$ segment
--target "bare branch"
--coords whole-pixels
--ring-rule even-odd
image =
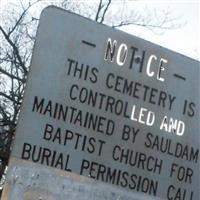
[[[15,103],[19,105],[21,105],[21,103],[17,101],[13,98],[2,92],[0,92],[0,96],[2,96]]]
[[[9,31],[8,36],[9,38],[10,36],[19,24],[22,19],[26,13],[27,9],[26,11],[25,9],[17,21],[13,28]]]
[[[0,104],[0,112],[4,120],[7,121],[8,119],[8,114],[2,106]],[[1,121],[2,123],[2,120]]]
[[[174,28],[179,28],[180,26],[181,25],[176,25],[172,24],[168,25],[166,24],[170,22],[171,21],[166,21],[165,19],[161,22],[156,24],[155,22],[155,24],[151,24],[150,22],[145,21],[141,22],[125,21],[121,21],[120,23],[112,25],[113,28],[116,28],[124,26],[128,26],[132,25],[144,27],[148,29],[155,29],[170,30]]]
[[[26,80],[24,79],[18,78],[20,77],[14,76],[14,75],[9,73],[1,68],[0,67],[0,71],[1,73],[6,75],[13,79],[15,79],[20,81],[24,83],[25,83]]]
[[[24,63],[21,58],[20,53],[19,55],[19,51],[17,47],[11,40],[9,37],[9,36],[4,30],[1,25],[0,28],[0,29],[8,43],[11,45],[14,51],[14,52],[16,55],[21,67],[23,68],[25,74],[27,74],[27,72],[28,72]]]
[[[106,7],[103,12],[100,23],[103,23],[104,22],[105,14],[106,14],[109,7],[111,3],[111,0],[109,0],[106,6]]]
[[[103,6],[102,5],[102,0],[100,0],[99,4],[96,15],[95,20],[96,21],[98,22],[100,12]]]
[[[23,18],[27,12],[33,5],[37,4],[40,0],[36,0],[38,1],[31,3],[33,4],[28,4],[30,5],[26,8],[24,8],[21,1],[20,0],[21,5],[23,8],[24,9],[18,20],[16,22],[13,28],[9,31],[8,36],[8,38],[17,27],[20,23]]]

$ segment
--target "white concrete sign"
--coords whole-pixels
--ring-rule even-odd
[[[52,167],[64,171],[82,175],[130,192],[134,195],[146,195],[146,199],[179,200],[198,200],[200,195],[200,165],[199,158],[200,136],[199,110],[200,104],[200,64],[196,61],[136,37],[94,22],[54,7],[48,7],[42,12],[24,99],[17,130],[14,148],[12,154],[12,158],[21,159],[40,165]]]

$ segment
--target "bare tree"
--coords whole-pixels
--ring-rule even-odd
[[[116,28],[117,27],[132,25],[145,27],[151,30],[159,29],[163,30],[168,29],[177,28],[176,19],[172,18],[170,13],[166,11],[158,16],[157,12],[145,10],[145,12],[134,10],[130,10],[125,0],[121,1],[121,2],[113,0],[83,1],[58,0],[56,1],[34,0],[25,1],[21,0],[15,0],[7,3],[6,9],[1,10],[0,33],[0,114],[0,180],[8,163],[8,161],[11,150],[11,146],[14,136],[17,121],[21,105],[31,58],[32,50],[35,38],[36,28],[38,24],[38,16],[42,9],[48,5],[55,5],[92,19],[99,23],[103,23]]]

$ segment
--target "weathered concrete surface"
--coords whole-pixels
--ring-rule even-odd
[[[18,159],[12,158],[10,162],[10,167],[8,171],[7,177],[7,181],[3,193],[2,200],[147,200],[158,200],[158,198],[154,198],[146,197],[140,194],[123,191],[118,188],[86,177],[73,174],[74,173],[63,172],[59,170],[36,164],[32,163],[28,161],[23,161]]]

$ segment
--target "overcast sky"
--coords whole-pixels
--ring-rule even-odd
[[[184,25],[180,28],[166,31],[160,35],[152,32],[144,28],[132,27],[124,27],[123,30],[137,36],[167,48],[185,55],[192,58],[200,60],[200,4],[200,0],[112,0],[118,6],[123,6],[124,2],[126,2],[129,8],[134,9],[138,9],[144,7],[155,9],[166,10],[170,11],[174,17],[178,17],[178,21]],[[6,5],[8,1],[12,1],[16,2],[16,0],[0,0],[0,5],[2,9]],[[52,2],[54,0],[48,0]],[[90,1],[86,0],[84,1]]]
[[[180,53],[193,58],[200,60],[200,0],[150,0],[146,1],[142,0],[139,0],[134,3],[133,1],[129,0],[129,4],[134,8],[136,6],[145,6],[145,5],[149,7],[162,9],[166,9],[170,10],[173,15],[179,18],[179,22],[183,24],[180,28],[172,30],[165,31],[163,34],[159,35],[149,31],[143,28],[125,28],[131,33],[137,35],[145,39]]]

